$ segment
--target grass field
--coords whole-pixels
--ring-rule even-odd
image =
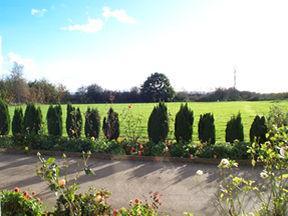
[[[284,101],[278,102],[272,101],[270,102],[263,101],[259,102],[190,102],[189,106],[194,112],[194,130],[193,134],[194,140],[197,140],[197,128],[199,117],[200,115],[208,112],[212,112],[214,114],[216,130],[216,141],[225,141],[225,127],[227,122],[233,114],[238,114],[236,113],[241,112],[244,129],[245,140],[249,140],[249,130],[254,117],[257,114],[262,115],[266,115],[272,105],[280,105],[284,107],[288,108],[288,101]],[[150,114],[155,104],[153,103],[144,103],[140,104],[132,104],[131,112],[133,112],[133,114],[142,116],[142,123],[141,129],[143,137],[147,137],[147,121]],[[81,104],[77,105],[73,105],[80,107],[84,120],[84,114],[87,108],[87,107],[96,108],[99,110],[101,117],[101,121],[106,114],[111,104]],[[174,126],[174,121],[175,115],[179,109],[181,103],[167,103],[169,113],[171,114],[170,123],[170,129],[173,130]],[[124,110],[128,108],[128,104],[113,104],[112,106],[120,115],[120,129],[121,127],[121,114]],[[46,116],[48,105],[39,105],[41,108],[44,120],[46,121]],[[66,109],[66,105],[63,105],[63,117],[64,127],[65,129]],[[14,110],[15,105],[8,108],[12,118]],[[173,131],[171,131],[170,138],[173,138]],[[125,136],[125,134],[121,134],[121,136]],[[66,135],[66,132],[63,134]]]

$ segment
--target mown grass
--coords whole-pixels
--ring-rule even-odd
[[[200,115],[205,113],[210,112],[214,114],[216,129],[216,140],[220,142],[225,141],[225,130],[226,124],[232,115],[235,115],[239,112],[241,112],[244,129],[245,140],[249,140],[249,130],[252,122],[255,115],[266,115],[272,105],[280,105],[288,109],[288,101],[262,101],[260,102],[192,102],[188,103],[190,108],[194,111],[194,123],[193,134],[194,140],[198,140],[197,129],[198,121]],[[142,117],[141,129],[143,137],[147,137],[147,124],[148,118],[152,110],[156,103],[139,103],[137,104],[132,104],[131,112],[135,115]],[[120,114],[120,130],[121,128],[121,123],[123,127],[124,121],[121,122],[121,114],[126,109],[128,109],[128,104],[75,104],[74,106],[80,107],[84,121],[84,114],[87,108],[87,107],[96,108],[99,110],[102,119],[106,114],[108,110],[111,106]],[[174,119],[176,114],[180,107],[181,103],[167,103],[169,114],[170,112],[170,128],[171,132],[169,136],[173,139]],[[46,122],[46,116],[47,110],[49,105],[39,105],[41,108],[44,122]],[[62,105],[64,127],[65,129],[66,109],[66,105]],[[10,106],[9,109],[11,117],[12,118],[15,106]],[[122,132],[121,136],[126,136]],[[66,131],[65,131],[64,135],[66,136]],[[44,126],[46,128],[45,123]]]

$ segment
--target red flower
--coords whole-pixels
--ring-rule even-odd
[[[113,216],[117,216],[117,212],[118,214],[117,210],[118,209],[113,209]]]
[[[142,152],[140,150],[138,153],[138,156],[142,156]]]
[[[143,149],[143,145],[141,144],[139,144],[139,149],[143,150],[141,149]]]
[[[137,204],[139,203],[139,200],[137,198],[133,201]]]
[[[16,193],[20,192],[20,189],[17,187],[15,187],[14,190]]]
[[[29,194],[27,193],[29,192],[24,191],[23,194],[26,198]]]
[[[131,149],[131,153],[132,151],[134,153],[136,150],[133,146]]]

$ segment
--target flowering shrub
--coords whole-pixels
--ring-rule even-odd
[[[31,215],[36,216],[41,216],[43,213],[43,207],[41,202],[39,198],[38,199],[33,191],[32,195],[25,191],[21,192],[19,188],[15,188],[14,191],[1,191],[0,194],[0,199],[1,207],[0,205],[2,215],[9,216],[27,215],[27,216]]]
[[[158,214],[158,209],[161,204],[160,198],[160,194],[157,192],[150,192],[150,202],[146,201],[143,201],[136,198],[136,199],[130,201],[129,206],[130,206],[128,209],[124,208],[118,209],[120,210],[114,209],[113,212],[113,216],[157,216]]]
[[[263,181],[263,184],[256,183],[256,181],[232,174],[231,170],[239,165],[235,162],[224,158],[219,165],[219,167],[223,176],[223,181],[220,186],[219,199],[219,207],[220,212],[226,215],[248,215],[248,210],[244,207],[248,200],[244,198],[251,193],[255,199],[256,208],[254,210],[255,214],[260,216],[269,215],[281,216],[288,215],[288,127],[284,127],[278,128],[274,127],[268,134],[269,140],[263,144],[253,143],[248,152],[253,156],[252,165],[255,166],[257,162],[263,164],[263,171],[259,174]]]

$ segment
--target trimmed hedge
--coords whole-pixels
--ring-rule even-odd
[[[72,104],[67,104],[67,108],[66,125],[66,131],[68,135],[69,138],[77,138],[81,137],[82,127],[82,116],[79,108],[76,108],[71,105]]]
[[[88,108],[85,115],[85,136],[88,138],[95,137],[93,138],[97,139],[99,138],[100,128],[100,117],[99,113],[97,109],[92,109]]]
[[[110,141],[114,139],[116,141],[120,134],[120,127],[119,122],[118,113],[113,110],[113,108],[110,108],[107,114],[107,117],[104,117],[103,122],[103,127],[102,127],[105,137]]]
[[[198,137],[201,143],[214,144],[215,144],[215,130],[214,117],[212,113],[205,113],[204,115],[200,115],[200,118],[198,124]]]
[[[230,120],[227,123],[225,133],[226,131],[226,135],[225,138],[226,142],[228,142],[232,143],[236,140],[241,141],[239,142],[244,141],[244,134],[242,120],[241,115],[239,112],[237,116],[232,116]]]
[[[25,111],[24,120],[24,130],[27,135],[29,135],[40,134],[42,127],[42,115],[40,107],[36,108],[36,106],[32,103],[28,104],[27,104]]]
[[[0,100],[0,135],[8,135],[10,128],[10,117],[8,107],[6,103],[1,99]]]
[[[167,106],[163,103],[159,103],[158,105],[154,107],[152,112],[149,117],[148,122],[148,136],[150,141],[156,144],[160,142],[164,142],[166,139],[168,134],[169,128],[169,121],[168,117]]]
[[[62,110],[61,105],[55,105],[57,106],[50,105],[48,109],[46,118],[47,120],[48,135],[55,136],[62,136],[63,130],[62,114]]]
[[[177,141],[178,142],[188,142],[192,141],[193,128],[193,124],[194,120],[193,111],[189,108],[187,102],[184,106],[182,103],[180,109],[176,115],[175,120],[175,132],[174,134]]]
[[[250,135],[249,133],[250,138],[250,142],[252,143],[256,141],[258,143],[265,143],[267,141],[266,134],[268,132],[268,128],[266,124],[266,120],[264,116],[261,117],[257,115],[254,119],[250,129]]]

